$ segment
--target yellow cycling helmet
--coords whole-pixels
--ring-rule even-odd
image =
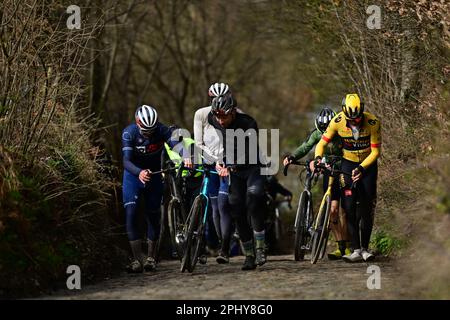
[[[345,98],[343,99],[342,104],[342,109],[347,119],[354,119],[358,118],[362,116],[364,111],[364,103],[362,103],[358,95],[359,94],[354,93],[352,94],[347,94]]]

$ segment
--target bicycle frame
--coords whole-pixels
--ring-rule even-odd
[[[300,195],[300,197],[301,197],[303,193],[306,193],[307,197],[311,200],[309,201],[308,202],[308,206],[307,210],[310,212],[311,209],[312,211],[312,192],[311,192],[313,176],[308,169],[307,175],[305,180],[306,182],[305,188],[304,189]],[[294,231],[297,227],[298,222],[299,224],[299,212],[297,212],[294,224]],[[307,215],[308,220],[309,219],[309,215]],[[308,223],[309,226],[309,221],[307,221]],[[300,203],[300,198],[299,200]]]
[[[318,228],[319,220],[319,214],[322,210],[326,202],[327,196],[331,199],[332,193],[332,187],[334,180],[335,179],[333,175],[330,175],[327,189],[324,195],[323,196],[321,203],[319,207],[318,214],[316,215],[314,227],[316,229]],[[326,227],[329,228],[329,220],[330,220],[329,218],[327,222],[326,220]]]
[[[176,199],[182,203],[183,197],[182,198],[182,193],[179,188],[177,184],[177,181],[179,180],[179,176],[178,172],[175,176],[171,173],[169,173],[169,187],[170,191],[171,199]],[[185,210],[184,206],[182,206],[182,211],[183,217],[186,217]],[[180,173],[182,170],[181,166],[180,166],[176,169],[178,169]]]
[[[187,169],[198,172],[202,172],[204,175],[204,180],[203,178],[200,194],[196,197],[202,197],[205,199],[206,203],[203,214],[202,220],[202,224],[205,225],[207,220],[207,217],[209,206],[208,188],[209,182],[209,174],[219,174],[215,171],[206,169],[205,170],[199,169]],[[185,221],[189,221],[190,217],[189,215]]]
[[[186,269],[190,272],[193,272],[202,246],[204,232],[204,228],[207,222],[209,204],[208,189],[210,174],[219,174],[215,171],[213,171],[206,168],[204,170],[198,169],[189,169],[188,170],[199,172],[202,172],[204,177],[202,183],[201,190],[195,199],[192,206],[187,219],[188,223],[183,232],[186,236],[187,242],[184,250],[184,254],[182,260],[181,270],[183,273]],[[194,239],[196,239],[195,244],[193,244]]]
[[[210,175],[206,174],[203,180],[200,194],[199,195],[199,196],[203,196],[206,200],[206,204],[204,209],[203,218],[203,224],[206,224],[207,214],[209,206],[209,199],[207,191],[208,191],[209,180],[209,176]]]

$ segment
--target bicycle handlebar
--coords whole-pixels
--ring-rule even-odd
[[[194,172],[194,171],[196,172],[209,173],[218,174],[218,172],[213,170],[205,169],[192,168],[186,167],[183,166],[183,169],[186,170]]]
[[[147,169],[147,171],[150,171],[152,175],[157,174],[165,173],[176,169],[177,168],[167,168],[169,169],[164,169],[157,171],[155,171],[153,172]]]
[[[348,176],[352,176],[351,174],[344,172],[340,170],[331,168],[331,169],[324,164],[320,163],[315,166],[316,169],[319,169],[327,171],[331,175],[335,176],[339,174],[343,174]]]
[[[284,167],[283,172],[284,176],[287,176],[287,172],[290,165],[295,165],[308,167],[308,161],[306,162],[299,162],[295,160],[289,163]]]

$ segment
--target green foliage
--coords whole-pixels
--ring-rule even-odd
[[[388,256],[392,254],[396,251],[400,249],[404,246],[404,241],[397,238],[382,230],[378,230],[372,237],[371,242],[371,247],[375,249],[382,254]]]
[[[440,212],[446,214],[450,214],[450,194],[447,193],[439,197],[440,198],[436,205],[436,209]]]

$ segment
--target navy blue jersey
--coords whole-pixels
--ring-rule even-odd
[[[149,169],[152,171],[157,171],[161,169],[161,154],[164,148],[164,142],[167,142],[172,149],[178,142],[173,141],[171,140],[172,130],[168,127],[158,122],[155,131],[150,138],[144,137],[136,124],[131,124],[123,130],[122,139],[123,165],[126,170],[136,176],[144,169]]]

